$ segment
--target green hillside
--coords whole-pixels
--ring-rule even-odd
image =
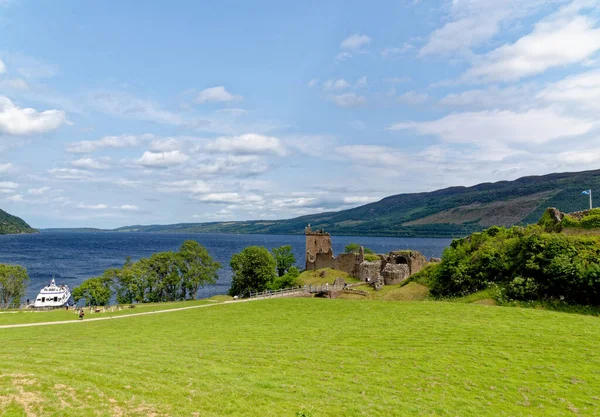
[[[281,416],[302,417],[373,416],[534,416],[599,415],[600,358],[597,347],[600,334],[597,317],[534,310],[439,302],[402,302],[301,299],[272,299],[105,321],[71,323],[55,326],[0,329],[0,415],[13,416]]]
[[[10,234],[31,233],[35,233],[38,231],[32,228],[24,221],[20,218],[12,215],[0,209],[0,234]]]
[[[454,187],[431,192],[393,195],[377,202],[344,211],[315,214],[286,220],[270,221],[216,222],[211,223],[141,226],[129,226],[116,231],[190,233],[250,233],[295,234],[303,233],[305,226],[310,223],[313,228],[324,228],[331,233],[339,235],[365,235],[419,237],[457,237],[467,235],[493,225],[506,226],[537,222],[547,207],[556,207],[565,213],[588,208],[588,201],[580,192],[586,189],[600,190],[600,170],[574,173],[560,173],[541,176],[530,176],[511,181],[485,183],[470,187]]]

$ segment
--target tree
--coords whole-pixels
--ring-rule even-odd
[[[359,253],[360,249],[360,245],[356,243],[349,243],[349,244],[345,246],[344,252],[347,253]],[[373,250],[370,249],[365,247],[364,249],[364,253],[367,254],[374,254]]]
[[[73,298],[76,303],[82,299],[86,299],[86,305],[100,306],[106,305],[110,302],[113,292],[111,288],[112,284],[112,280],[107,276],[101,276],[99,277],[91,278],[85,281],[79,286],[74,289],[72,293]]]
[[[275,273],[276,261],[265,247],[251,246],[245,248],[239,253],[233,255],[230,262],[230,265],[233,271],[232,284],[228,294],[247,297],[251,292],[257,292],[264,291],[275,278]]]
[[[287,273],[280,277],[275,278],[275,280],[269,285],[269,289],[275,290],[280,289],[295,287],[301,285],[298,281],[298,277],[300,276],[300,271],[294,266],[292,266]]]
[[[277,248],[273,248],[272,251],[273,256],[276,262],[276,267],[279,277],[281,277],[297,262],[293,253],[291,245],[286,245]]]
[[[18,307],[21,299],[24,295],[29,279],[26,269],[17,265],[8,265],[0,264],[0,308],[5,308]]]
[[[218,279],[218,271],[221,267],[221,264],[213,260],[206,249],[196,241],[188,240],[181,245],[178,255],[178,264],[182,280],[181,291],[182,298],[185,299],[187,294],[190,298],[196,299],[198,290],[205,285],[210,284],[215,284]]]

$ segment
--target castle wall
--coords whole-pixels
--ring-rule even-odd
[[[359,256],[353,253],[346,253],[336,256],[338,257],[333,258],[332,267],[334,269],[342,271],[352,275],[355,274]]]

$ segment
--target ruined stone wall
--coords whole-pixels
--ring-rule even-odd
[[[407,264],[395,264],[387,263],[381,272],[385,285],[393,285],[398,284],[407,279],[411,275],[409,268]]]
[[[359,264],[359,255],[352,253],[345,253],[339,255],[333,259],[332,266],[333,269],[339,270],[347,273],[353,275],[355,274],[357,265]]]
[[[382,268],[382,261],[373,261],[375,262],[364,261],[358,265],[356,277],[363,281],[368,282],[372,281],[379,276]]]
[[[332,267],[333,258],[334,256],[331,241],[330,234],[320,230],[313,231],[309,226],[305,229],[306,243],[306,269],[311,270]]]

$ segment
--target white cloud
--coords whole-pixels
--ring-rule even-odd
[[[328,80],[323,83],[323,88],[326,90],[342,90],[350,87],[350,85],[347,81],[342,78],[340,79],[332,79]]]
[[[452,114],[435,121],[399,123],[390,126],[389,130],[413,130],[423,135],[436,135],[448,142],[457,143],[484,143],[488,142],[515,143],[524,145],[534,143],[540,144],[557,138],[578,136],[590,132],[597,123],[592,120],[579,119],[559,114],[550,109],[533,109],[526,112],[520,113],[509,111],[493,111],[471,112]]]
[[[247,195],[242,195],[238,193],[232,192],[225,193],[211,193],[202,195],[198,195],[191,197],[195,200],[207,203],[218,204],[238,204],[255,203],[260,202],[263,200],[260,196],[251,194]]]
[[[0,173],[4,173],[9,172],[13,170],[14,166],[12,163],[0,163]]]
[[[12,135],[27,135],[45,133],[56,129],[66,122],[66,116],[64,112],[59,110],[48,110],[39,112],[31,108],[21,108],[15,105],[11,100],[4,96],[0,96],[0,133]]]
[[[476,59],[472,68],[465,74],[464,79],[471,81],[515,81],[522,78],[542,73],[552,67],[563,67],[568,65],[582,62],[593,56],[600,48],[600,28],[596,27],[596,20],[591,17],[577,14],[578,9],[569,6],[542,20],[536,24],[532,33],[523,37],[513,44],[504,45]]]
[[[352,50],[356,50],[361,48],[370,44],[371,40],[369,36],[362,34],[353,34],[341,42],[340,47],[342,49]]]
[[[92,173],[88,171],[78,169],[60,168],[55,168],[48,171],[51,175],[57,179],[62,180],[79,180],[88,179],[92,177]]]
[[[565,0],[461,0],[453,0],[450,5],[449,12],[449,21],[432,33],[427,42],[420,50],[420,55],[449,55],[458,52],[467,53],[473,48],[483,45],[490,40],[511,22],[536,12],[543,7],[553,3],[564,3]]]
[[[312,88],[313,87],[317,86],[319,82],[319,79],[317,78],[312,78],[307,84],[307,86]]]
[[[98,109],[104,112],[115,116],[155,122],[174,125],[183,125],[187,123],[180,114],[161,108],[161,106],[153,101],[139,98],[129,94],[111,91],[97,91],[90,95],[91,104]]]
[[[545,102],[552,104],[565,104],[570,110],[581,111],[589,110],[596,111],[600,109],[600,69],[570,76],[560,81],[548,85],[541,91],[537,94],[537,98]]]
[[[2,74],[6,72],[6,67],[3,61],[0,58],[0,74]]]
[[[108,148],[119,148],[134,147],[140,145],[145,141],[153,139],[155,135],[149,134],[145,134],[141,135],[131,135],[107,136],[95,141],[83,141],[73,142],[66,145],[67,152],[74,153],[89,153]]]
[[[127,204],[125,204],[118,207],[120,210],[127,211],[138,211],[139,209],[140,208],[135,205]]]
[[[245,109],[239,108],[228,108],[224,109],[221,109],[217,110],[217,113],[221,113],[229,115],[235,117],[241,116],[248,113],[249,112]]]
[[[0,192],[5,193],[9,192],[13,192],[18,188],[18,184],[17,183],[4,181],[5,182],[0,182]]]
[[[189,160],[189,157],[185,154],[178,150],[172,150],[174,151],[160,152],[154,152],[146,151],[141,157],[134,162],[139,165],[150,168],[164,168],[183,164],[184,163]]]
[[[210,143],[206,147],[207,150],[214,152],[239,154],[240,155],[255,155],[264,154],[280,156],[285,156],[287,152],[283,143],[279,138],[255,134],[246,134],[244,135],[229,137],[221,137]]]
[[[355,93],[352,92],[330,97],[330,100],[334,102],[338,107],[346,108],[357,107],[365,104],[367,100],[366,101],[366,97],[358,95]]]
[[[336,55],[336,60],[340,61],[344,61],[348,59],[352,58],[353,55],[351,53],[347,52],[341,52]]]
[[[426,102],[430,99],[429,95],[425,93],[419,93],[413,90],[411,90],[397,97],[397,101],[404,104],[413,105],[422,104]]]
[[[172,181],[159,184],[158,189],[159,191],[167,193],[171,193],[184,192],[193,194],[206,193],[210,191],[209,185],[205,182],[201,180],[180,180],[176,181]]]
[[[76,208],[91,210],[105,210],[109,208],[109,206],[105,204],[100,204],[92,205],[81,202],[82,203],[77,204]]]
[[[0,88],[5,89],[3,88],[14,90],[28,90],[29,88],[29,84],[24,80],[20,78],[15,78],[17,79],[12,79],[4,80],[0,81]]]
[[[531,99],[535,97],[536,89],[534,85],[524,84],[502,88],[493,85],[484,89],[467,90],[457,93],[452,93],[439,100],[440,105],[448,107],[455,107],[474,108],[479,110],[486,109],[526,108],[531,107],[533,103]]]
[[[415,47],[407,43],[406,43],[401,47],[389,47],[382,49],[380,53],[383,58],[385,59],[392,58],[400,56],[413,49]]]
[[[16,194],[7,198],[8,201],[15,202],[23,202],[25,201],[22,195],[20,194]]]
[[[94,169],[99,170],[108,168],[108,164],[100,160],[88,157],[84,157],[71,162],[71,166],[72,165],[78,168],[89,169]],[[103,160],[106,161],[106,159]]]
[[[227,91],[224,86],[217,86],[215,87],[208,88],[199,92],[196,98],[196,102],[200,103],[213,102],[222,102],[239,101],[243,100],[243,97],[238,95],[234,95]]]
[[[33,195],[39,196],[44,194],[50,190],[50,187],[45,186],[40,188],[30,189],[28,190],[28,194]]]
[[[181,147],[180,141],[174,138],[164,138],[162,139],[156,139],[151,142],[150,146],[150,150],[154,152],[161,152],[177,150]]]

